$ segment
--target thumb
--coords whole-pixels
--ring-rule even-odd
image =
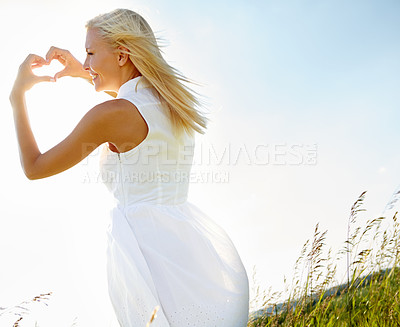
[[[38,76],[37,79],[38,82],[55,82],[55,78],[54,78],[50,76]]]
[[[54,79],[56,80],[62,77],[69,76],[69,74],[66,69],[64,69],[58,72],[54,75]]]

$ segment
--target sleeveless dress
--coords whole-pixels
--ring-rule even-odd
[[[148,133],[144,141],[132,150],[122,153],[113,152],[104,144],[101,154],[100,169],[103,181],[116,200],[116,206],[112,209],[108,229],[107,264],[108,288],[111,301],[121,327],[145,327],[149,320],[155,307],[159,307],[156,318],[150,327],[212,326],[225,327],[242,327],[247,325],[249,300],[248,279],[240,258],[230,239],[222,229],[195,206],[187,201],[187,197],[194,146],[194,138],[185,133],[178,137],[174,134],[169,117],[154,88],[141,76],[123,83],[116,98],[127,100],[134,104],[148,125]]]

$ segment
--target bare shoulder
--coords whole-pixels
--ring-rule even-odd
[[[115,115],[115,116],[124,115],[134,115],[139,113],[135,105],[127,100],[123,99],[112,99],[114,100],[109,100],[99,104],[93,107],[87,114],[99,116],[97,117],[101,118],[110,118]]]
[[[144,140],[148,132],[148,127],[144,119],[134,104],[127,100],[123,99],[113,99],[97,105],[89,111],[87,115],[89,120],[95,120],[97,126],[102,126],[102,132],[108,135],[108,142],[112,143],[121,152],[129,150],[137,145]]]

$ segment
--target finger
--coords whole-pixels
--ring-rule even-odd
[[[65,66],[67,62],[67,60],[64,56],[60,55],[55,55],[53,59],[55,59],[61,63],[61,64]]]
[[[47,64],[46,60],[42,57],[38,55],[34,54],[30,54],[26,59],[26,62],[30,64],[32,66],[40,66],[45,65]]]
[[[60,71],[55,74],[54,79],[56,80],[62,77],[69,76],[68,70],[66,69],[64,69]]]
[[[62,49],[55,47],[51,47],[47,53],[46,56],[46,60],[47,62],[51,62],[54,59],[56,59],[59,60],[62,64],[61,60],[65,60],[66,55],[68,51],[64,49]]]
[[[46,61],[48,65],[49,63],[50,65],[51,61],[55,60],[59,61],[62,65],[66,66],[67,62],[67,60],[63,55],[56,53],[52,55],[52,57],[47,60]]]
[[[36,82],[54,82],[56,81],[55,78],[54,78],[50,76],[37,76],[36,80],[38,81]]]
[[[38,63],[35,62],[31,64],[31,68],[33,69],[43,67],[44,65],[48,65],[48,64],[47,62],[43,63],[40,62]]]
[[[29,54],[19,68],[20,70],[24,70],[28,69],[31,70],[35,68],[42,67],[43,65],[47,65],[44,58],[34,54]]]
[[[45,57],[47,62],[51,61],[53,58],[57,50],[57,48],[53,46],[47,51],[49,52],[47,52]]]

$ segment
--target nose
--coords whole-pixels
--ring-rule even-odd
[[[83,64],[83,69],[87,71],[90,70],[89,61],[89,56],[87,55],[85,60]]]

